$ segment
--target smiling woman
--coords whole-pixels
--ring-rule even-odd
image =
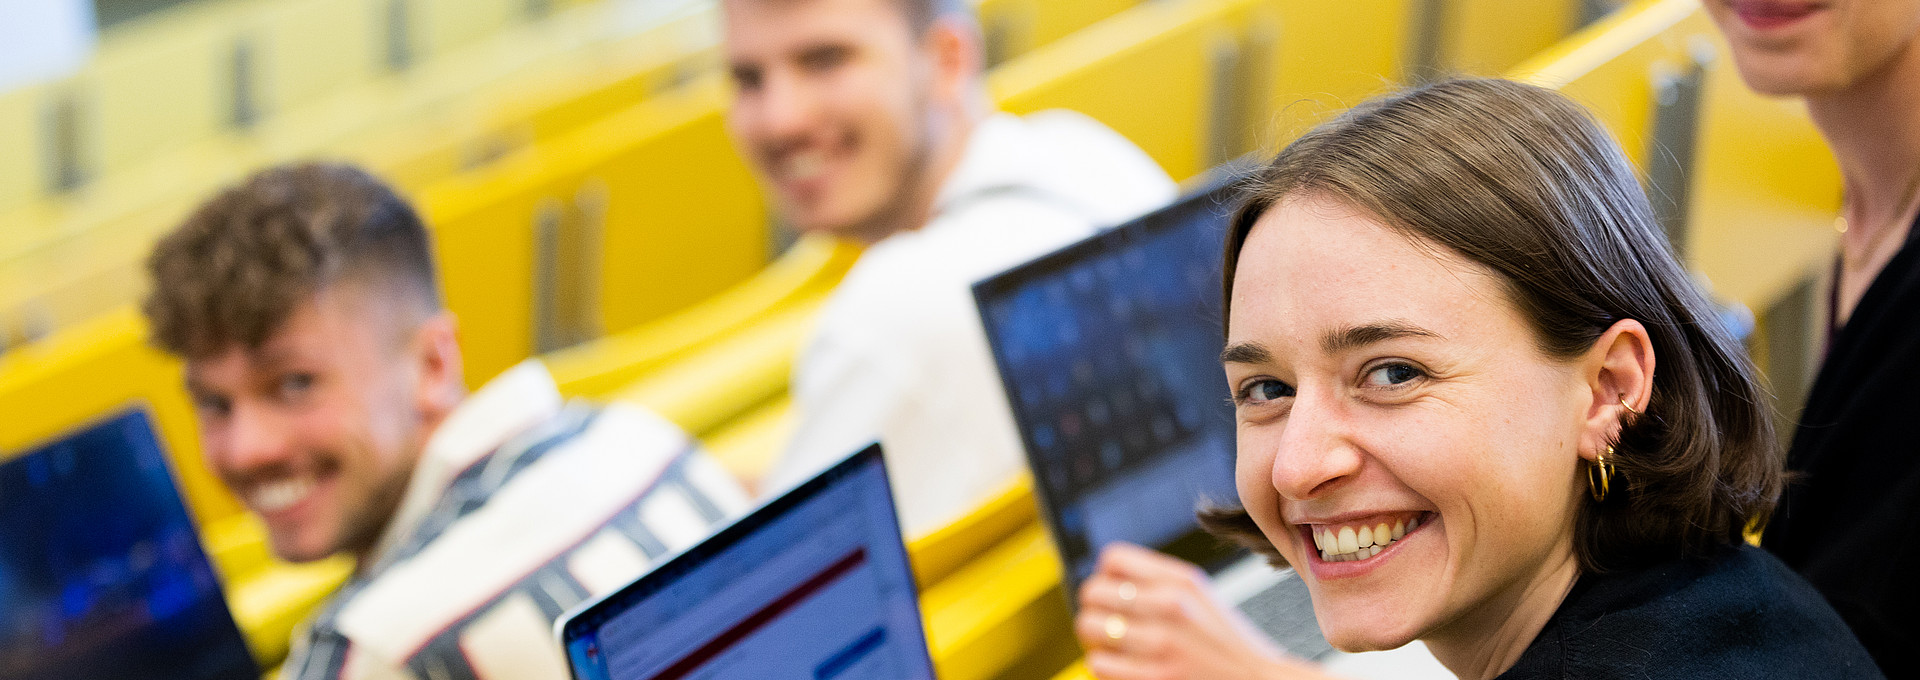
[[[1825,601],[1776,560],[1742,542],[1742,530],[1771,511],[1783,475],[1753,368],[1670,253],[1624,155],[1583,109],[1555,93],[1509,81],[1471,80],[1442,83],[1371,102],[1295,141],[1253,179],[1229,234],[1225,261],[1226,345],[1222,358],[1237,412],[1239,509],[1209,514],[1209,524],[1298,569],[1326,638],[1344,651],[1391,649],[1420,639],[1448,669],[1465,678],[1656,677],[1879,677],[1870,660]],[[1118,550],[1083,587],[1080,626],[1093,672],[1102,677],[1304,677],[1313,670],[1262,649],[1210,610],[1190,574],[1137,551]]]

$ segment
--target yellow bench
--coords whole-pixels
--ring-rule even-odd
[[[1436,65],[1445,72],[1482,76],[1498,76],[1557,44],[1581,26],[1583,9],[1591,0],[1516,1],[1512,0],[1435,0],[1429,4],[1437,9],[1439,18],[1433,25],[1440,35]]]
[[[1334,109],[1385,88],[1400,71],[1407,10],[1403,2],[1319,3],[1249,0],[1190,0],[1143,4],[1007,64],[993,74],[989,85],[1006,110],[1021,113],[1050,108],[1067,108],[1087,113],[1134,141],[1177,179],[1187,178],[1258,147],[1271,118],[1287,113],[1299,100],[1310,99]]]
[[[608,336],[543,356],[563,394],[604,400],[642,376],[715,341],[792,306],[815,304],[832,289],[858,256],[857,247],[827,238],[803,238],[767,268],[740,284],[693,307],[621,333]]]
[[[717,19],[710,11],[669,18],[654,29],[638,32],[609,26],[616,6],[585,6],[477,43],[405,72],[372,80],[265,120],[244,136],[225,135],[199,141],[96,181],[80,193],[0,211],[0,222],[16,226],[0,234],[0,287],[0,339],[7,327],[64,325],[127,302],[139,295],[137,263],[152,240],[218,187],[238,180],[256,166],[302,157],[351,158],[390,178],[404,191],[418,190],[459,170],[488,162],[628,104],[628,98],[673,81],[684,60],[711,60]],[[38,122],[39,115],[12,98],[0,97],[0,130],[17,114]],[[22,129],[18,137],[0,137],[0,144],[35,142],[37,130]],[[8,186],[5,161],[0,161],[0,185]]]
[[[1054,0],[981,0],[976,9],[989,66],[995,66],[1058,39],[1072,34],[1087,26],[1139,4],[1143,0],[1076,0],[1069,2]]]
[[[71,158],[84,177],[113,174],[160,153],[255,124],[281,110],[351,84],[376,77],[463,46],[522,20],[526,4],[516,0],[408,0],[397,4],[383,0],[232,0],[185,4],[105,31],[93,59],[78,73],[53,85],[0,95],[8,99],[22,98],[40,114],[50,114],[71,101],[73,129],[82,141]],[[26,158],[39,163],[26,176],[44,176],[40,168],[57,167],[59,145],[43,145]],[[0,192],[0,209],[10,208],[32,193]],[[41,120],[32,120],[26,130],[25,139],[38,139]]]

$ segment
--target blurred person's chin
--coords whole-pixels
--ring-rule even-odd
[[[803,185],[784,184],[779,187],[784,215],[793,227],[803,233],[825,235],[874,243],[898,230],[911,182],[904,172],[862,173],[844,167]]]
[[[1770,49],[1752,48],[1734,50],[1735,61],[1743,81],[1753,90],[1763,95],[1779,97],[1802,96],[1819,96],[1844,90],[1854,83],[1843,68],[1831,62],[1836,60],[1810,46],[1797,46],[1791,49]]]
[[[1743,81],[1752,89],[1764,95],[1818,97],[1835,94],[1857,86],[1892,66],[1906,50],[1912,49],[1915,2],[1879,5],[1791,0],[1714,0],[1704,3],[1727,41]]]

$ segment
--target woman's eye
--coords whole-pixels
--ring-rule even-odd
[[[1267,379],[1255,381],[1244,386],[1240,395],[1242,403],[1263,403],[1296,395],[1293,387],[1276,380]]]
[[[1405,384],[1423,376],[1422,370],[1408,364],[1400,363],[1393,363],[1377,367],[1368,372],[1365,377],[1365,384],[1370,387],[1393,387]]]

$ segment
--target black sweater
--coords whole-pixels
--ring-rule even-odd
[[[1864,649],[1818,593],[1771,554],[1745,546],[1706,560],[1676,560],[1645,568],[1583,575],[1542,631],[1500,680],[1570,679],[1723,678],[1734,680],[1882,678]]]
[[[1791,484],[1763,537],[1763,545],[1808,579],[1835,607],[1890,678],[1920,677],[1920,438],[1914,431],[1920,424],[1920,224],[1914,226],[1905,245],[1869,286],[1847,323],[1833,335],[1821,370],[1804,409],[1789,453],[1788,467],[1799,475]]]

